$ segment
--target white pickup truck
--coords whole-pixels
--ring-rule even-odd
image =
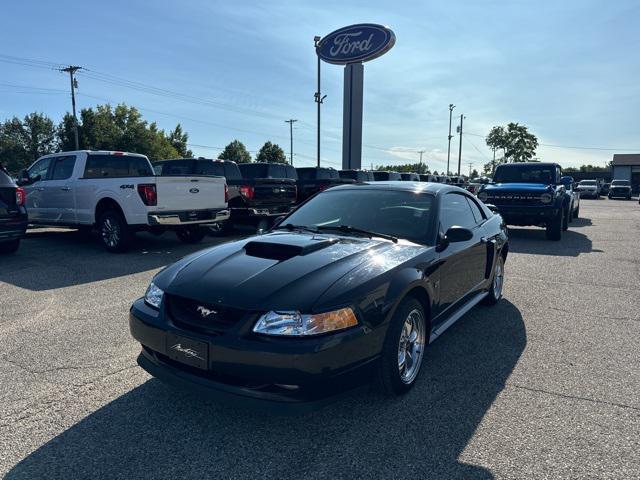
[[[115,151],[72,151],[47,155],[40,158],[27,170],[21,172],[19,182],[26,192],[26,204],[30,224],[73,227],[88,230],[96,227],[107,250],[114,252],[123,252],[128,248],[136,231],[144,230],[160,233],[168,229],[174,230],[180,240],[186,243],[196,243],[204,237],[206,230],[200,226],[217,224],[227,220],[229,216],[227,205],[227,185],[224,177],[180,176],[156,177],[148,158],[142,155]]]

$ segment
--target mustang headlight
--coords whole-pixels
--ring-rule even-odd
[[[152,282],[151,282],[145,294],[144,299],[146,303],[155,308],[159,309],[164,294],[163,290],[159,288]]]
[[[540,201],[544,204],[548,204],[552,202],[553,198],[552,194],[550,193],[543,193],[540,197]]]
[[[483,202],[485,202],[489,197],[489,196],[484,190],[477,195],[479,200]]]
[[[287,336],[310,336],[345,329],[357,325],[357,318],[351,308],[343,308],[338,310],[317,314],[303,314],[297,311],[270,311],[260,317],[253,328],[254,332],[268,335]]]

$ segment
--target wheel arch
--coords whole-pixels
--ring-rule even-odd
[[[97,223],[102,215],[109,210],[114,210],[120,213],[124,218],[124,213],[121,207],[116,200],[110,197],[104,197],[100,199],[96,206],[94,214],[94,223]]]

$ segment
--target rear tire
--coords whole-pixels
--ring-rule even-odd
[[[124,217],[120,212],[113,210],[109,210],[102,214],[98,223],[98,231],[103,244],[108,251],[114,253],[122,253],[126,251],[130,248],[133,238],[133,233],[130,229]]]
[[[561,240],[563,223],[564,209],[560,209],[558,213],[546,226],[546,237],[548,240],[557,241]]]
[[[494,268],[494,273],[491,284],[488,294],[482,301],[483,304],[488,305],[495,305],[502,297],[502,293],[504,282],[504,257],[500,254],[496,260],[496,264]]]
[[[11,254],[16,252],[19,248],[20,243],[20,239],[16,239],[6,242],[4,242],[0,243],[0,254]]]
[[[376,387],[381,393],[392,396],[397,396],[407,393],[414,385],[418,377],[424,356],[424,351],[428,343],[430,333],[427,329],[429,323],[426,318],[424,310],[420,302],[412,297],[407,297],[400,303],[393,316],[389,325],[376,374]]]
[[[203,239],[207,232],[202,228],[198,226],[190,226],[188,227],[184,227],[180,229],[176,230],[176,235],[179,240],[183,243],[190,244],[194,244],[199,242]]]

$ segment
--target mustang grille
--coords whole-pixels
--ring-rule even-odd
[[[191,299],[173,295],[166,295],[165,300],[168,312],[171,318],[176,325],[188,330],[211,334],[220,334],[234,326],[243,319],[248,311],[216,305],[211,305]]]

